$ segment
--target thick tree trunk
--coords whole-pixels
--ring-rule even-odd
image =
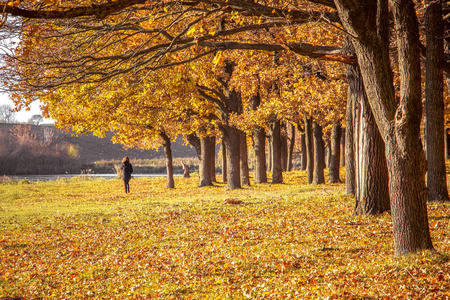
[[[352,83],[352,88],[357,88],[353,92],[355,93],[356,105],[354,112],[353,122],[354,136],[356,189],[354,215],[373,215],[385,212],[390,210],[390,202],[388,186],[388,172],[385,153],[385,146],[375,121],[365,93],[359,70],[355,68],[353,75],[350,79],[358,82]]]
[[[365,89],[376,121],[385,143],[389,174],[389,187],[391,202],[395,253],[399,254],[433,248],[428,225],[427,208],[427,190],[425,184],[426,161],[420,138],[420,123],[422,115],[418,21],[412,0],[389,0],[396,27],[400,81],[400,98],[398,102],[395,97],[392,72],[389,63],[389,45],[388,6],[386,1],[370,0],[359,2],[356,7],[353,1],[341,0],[335,0],[342,24],[351,36],[358,37],[353,39],[358,61],[363,77]]]
[[[248,150],[246,137],[246,133],[242,131],[240,131],[240,158],[241,178],[241,185],[245,185],[250,186],[250,177],[249,173],[248,156]]]
[[[324,145],[322,127],[318,125],[316,121],[313,121],[312,130],[313,130],[314,146],[314,167],[313,184],[321,184],[325,183],[324,175],[325,161],[325,149]]]
[[[211,166],[213,163],[211,154],[211,150],[214,150],[214,141],[214,137],[200,137],[201,152],[201,156],[199,168],[199,186],[209,186],[213,185],[211,178],[212,178],[211,173]],[[211,143],[212,145],[213,147],[211,147]]]
[[[306,137],[305,133],[301,133],[300,137],[301,157],[301,170],[303,171],[307,169],[307,158],[306,141]]]
[[[337,183],[341,182],[339,177],[340,157],[340,153],[341,147],[340,149],[341,135],[341,128],[340,124],[334,124],[332,129],[331,140],[331,145],[329,155],[330,155],[329,172],[329,176],[328,181],[331,183]]]
[[[273,170],[272,183],[283,183],[282,170],[282,153],[281,130],[281,122],[278,120],[271,124],[272,150],[272,158],[273,158],[272,162]]]
[[[287,161],[287,171],[292,171],[293,157],[295,141],[295,129],[296,131],[294,124],[290,123],[290,130],[291,134],[289,143]]]
[[[345,167],[345,144],[346,130],[343,128],[342,127],[340,146],[340,165],[341,167]]]
[[[255,183],[258,184],[263,183],[267,183],[266,161],[265,142],[266,136],[265,138],[265,133],[264,128],[257,126],[253,129],[253,144],[255,159],[255,170],[254,168],[255,176]]]
[[[266,155],[266,151],[265,142],[266,136],[264,128],[256,125],[253,129],[253,145],[255,160],[254,165],[255,179],[255,183],[258,184],[263,183],[267,183]],[[251,110],[256,111],[260,105],[261,100],[259,92],[251,97]]]
[[[223,136],[226,148],[227,174],[227,189],[232,190],[241,188],[240,167],[240,130],[233,127],[226,126],[224,131],[224,136]]]
[[[426,138],[426,154],[428,163],[427,182],[427,186],[429,190],[428,201],[450,201],[447,186],[445,158],[445,142],[443,136],[445,135],[444,120],[443,78],[443,71],[442,67],[444,59],[444,50],[443,46],[444,26],[442,16],[442,8],[440,2],[431,2],[428,6],[425,12],[425,23],[427,47],[426,58],[426,87],[425,94]]]
[[[169,188],[174,188],[175,186],[173,174],[173,161],[171,147],[171,143],[170,139],[164,132],[160,132],[160,134],[159,134],[163,140],[163,144],[165,156],[166,163],[167,177],[167,183],[166,187]]]
[[[354,66],[346,66],[349,89],[349,93],[348,98],[354,102],[350,111],[351,115],[346,122],[353,134],[351,138],[353,141],[352,152],[353,150],[355,185],[354,193],[355,197],[355,215],[372,215],[384,212],[390,210],[390,201],[388,187],[388,173],[385,155],[385,146],[372,113],[365,91],[361,74],[358,67]],[[347,45],[347,51],[354,54],[352,45]]]
[[[222,152],[222,180],[225,184],[227,181],[227,152],[225,142],[223,137],[222,139],[222,144],[221,148]]]
[[[313,181],[314,169],[314,146],[313,139],[312,124],[312,120],[306,117],[305,118],[304,120],[305,124],[305,128],[306,148],[307,166],[306,171],[307,169],[307,183],[312,185]]]

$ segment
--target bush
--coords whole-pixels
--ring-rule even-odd
[[[81,164],[77,158],[77,149],[72,145],[65,143],[51,135],[47,136],[40,136],[33,131],[29,125],[18,125],[10,130],[0,130],[0,158],[3,163],[0,166],[0,174],[15,175],[29,175],[73,173],[80,173],[81,168]]]

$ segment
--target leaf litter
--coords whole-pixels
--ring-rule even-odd
[[[196,178],[180,179],[175,190],[167,190],[163,179],[133,179],[132,193],[126,197],[120,193],[121,182],[117,180],[77,180],[35,183],[30,185],[15,185],[12,193],[8,185],[0,185],[0,190],[5,196],[0,203],[0,297],[19,297],[23,299],[291,299],[448,299],[450,295],[449,229],[450,203],[429,203],[430,227],[436,251],[429,251],[398,257],[394,257],[391,219],[389,214],[374,216],[352,216],[353,200],[345,195],[343,185],[306,186],[301,172],[292,172],[284,185],[265,184],[252,186],[236,191],[227,191],[224,186],[198,188]]]

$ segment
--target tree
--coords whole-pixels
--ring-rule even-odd
[[[27,123],[30,124],[39,125],[44,119],[44,117],[43,116],[39,114],[36,114],[34,115],[29,119]]]
[[[16,123],[17,121],[15,115],[16,114],[13,110],[13,109],[10,105],[4,104],[5,105],[0,105],[0,122],[9,123]]]
[[[420,121],[422,113],[421,96],[420,60],[418,23],[413,2],[408,0],[389,0],[389,5],[393,15],[397,37],[397,45],[399,57],[400,87],[400,100],[396,99],[389,57],[388,18],[388,1],[368,0],[355,5],[354,1],[336,0],[335,3],[344,27],[352,37],[352,42],[355,48],[369,102],[379,129],[385,143],[389,174],[389,186],[393,224],[395,254],[400,254],[425,249],[433,248],[428,225],[426,201],[428,193],[425,184],[426,161],[420,138]]]
[[[425,93],[426,147],[426,153],[428,165],[427,180],[427,186],[429,190],[428,200],[450,201],[447,186],[445,158],[445,150],[444,139],[445,135],[444,122],[443,72],[442,65],[444,58],[444,49],[442,36],[444,36],[444,26],[442,14],[442,7],[440,2],[431,2],[427,7],[425,12],[426,38],[427,42],[426,55],[426,82]]]

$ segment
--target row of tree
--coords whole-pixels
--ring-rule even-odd
[[[1,105],[0,106],[0,123],[17,123],[16,114],[16,113],[13,108],[9,105],[5,104]],[[39,125],[44,119],[43,115],[37,114],[29,118],[30,119],[26,122],[29,124]]]
[[[265,139],[268,134],[274,183],[282,182],[281,127],[284,122],[298,125],[304,133],[309,183],[322,183],[324,158],[323,129],[331,131],[330,180],[338,180],[339,136],[345,115],[347,192],[356,198],[356,213],[376,213],[388,210],[392,212],[396,254],[432,248],[427,216],[426,199],[448,200],[444,155],[443,76],[449,65],[444,59],[444,32],[448,25],[445,17],[448,3],[439,1],[387,0],[315,0],[286,3],[282,1],[203,0],[158,2],[139,0],[123,0],[73,4],[50,0],[43,3],[30,0],[0,5],[4,12],[16,17],[3,20],[2,32],[9,44],[2,76],[20,108],[38,98],[45,103],[45,114],[54,118],[59,126],[69,126],[77,132],[92,131],[100,135],[108,131],[117,131],[116,140],[127,145],[148,148],[162,143],[165,148],[169,178],[168,186],[172,188],[170,141],[182,134],[198,149],[200,160],[200,185],[208,185],[214,180],[212,148],[218,135],[225,145],[227,187],[233,189],[249,182],[246,166],[247,137],[251,136],[255,153],[256,183],[266,181]],[[422,98],[422,81],[421,56],[426,57],[425,93],[427,161],[421,140]],[[426,46],[421,44],[421,38],[426,39]]]

